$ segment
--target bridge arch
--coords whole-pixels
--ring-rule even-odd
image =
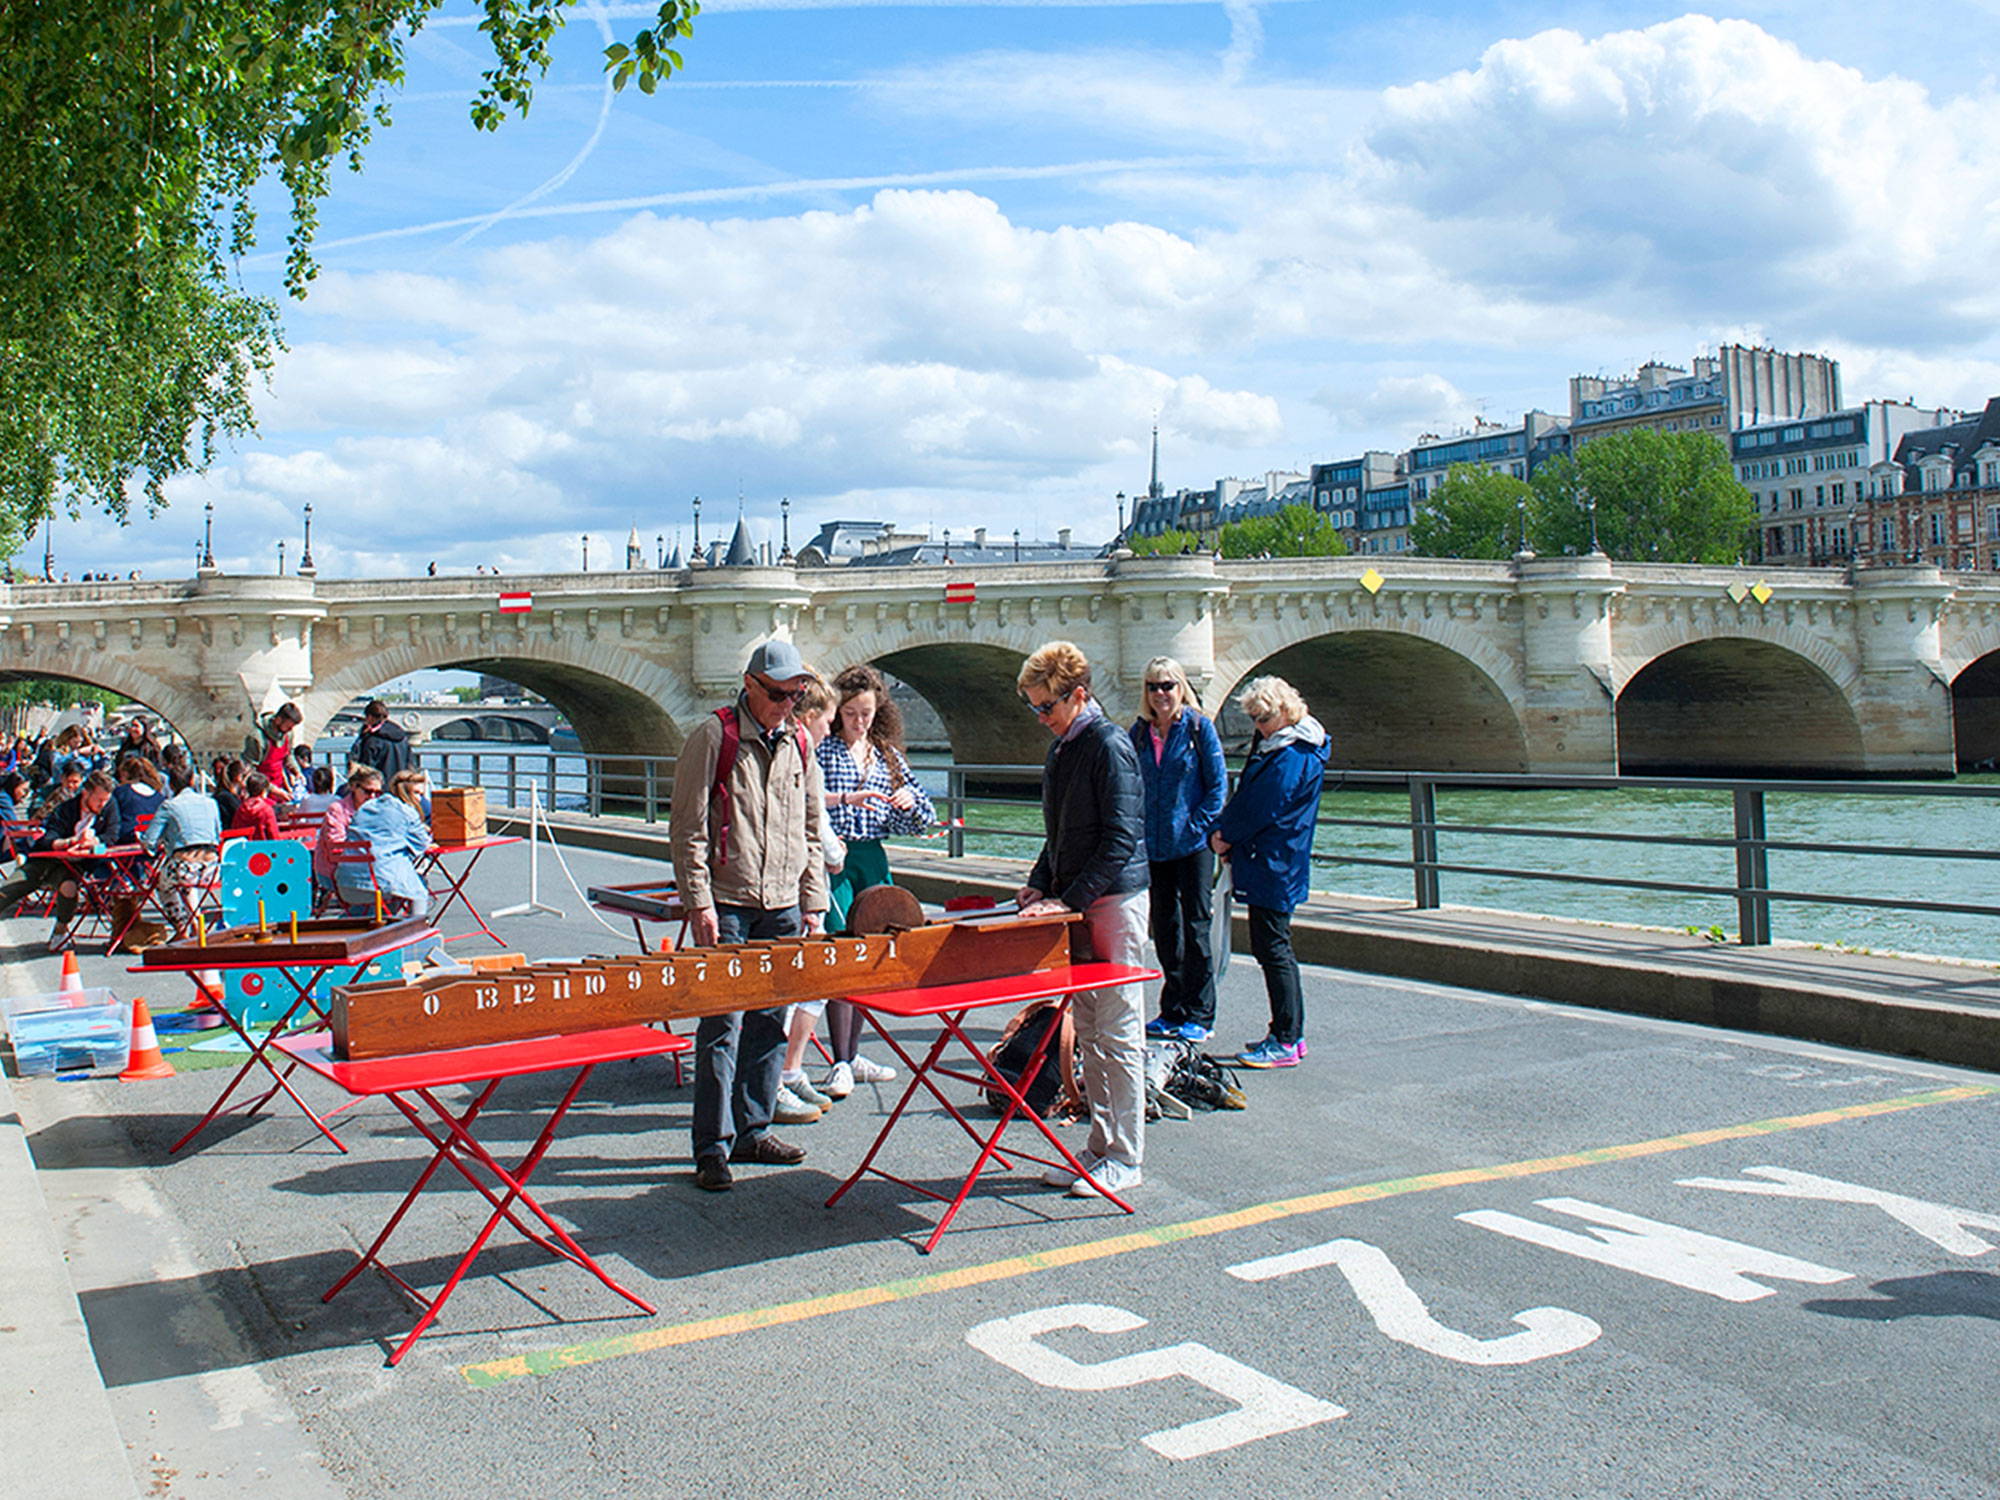
[[[1811,654],[1768,640],[1743,635],[1692,640],[1660,653],[1627,674],[1615,700],[1619,771],[1625,774],[1856,774],[1865,768],[1860,724],[1846,684]]]
[[[549,743],[549,735],[538,723],[500,711],[469,712],[439,725],[430,731],[429,739],[450,742],[472,742],[502,744],[545,745]]]
[[[2000,768],[2000,643],[1959,667],[1950,678],[1955,762],[1960,770]]]
[[[926,700],[942,720],[956,763],[1040,765],[1050,742],[1035,717],[1021,705],[1015,686],[1021,664],[1044,636],[1019,648],[976,640],[899,645],[869,653],[872,642],[860,639],[850,651],[814,663],[830,679],[850,664],[867,663],[907,684]]]
[[[1311,635],[1247,665],[1220,659],[1206,701],[1218,713],[1242,683],[1257,675],[1275,674],[1294,684],[1330,735],[1332,768],[1517,772],[1529,769],[1528,748],[1514,699],[1495,677],[1467,655],[1412,631],[1361,629]]]
[[[575,655],[529,639],[510,643],[461,641],[455,649],[420,649],[404,645],[369,651],[317,676],[312,689],[299,698],[306,736],[313,737],[352,699],[369,695],[382,684],[419,670],[454,669],[490,674],[527,688],[564,712],[586,754],[677,755],[683,738],[682,724],[693,724],[709,706],[695,697],[683,677],[637,653],[620,651],[600,639]]]
[[[34,661],[35,654],[9,653],[0,667],[0,682],[24,680],[58,680],[110,692],[133,701],[181,735],[198,757],[219,752],[240,753],[242,745],[217,736],[212,727],[217,718],[227,718],[215,694],[194,694],[174,687],[132,666],[125,658],[109,653],[96,653],[88,664],[75,660],[74,653],[47,652],[48,661]],[[252,733],[254,729],[247,701],[234,713],[243,734]]]

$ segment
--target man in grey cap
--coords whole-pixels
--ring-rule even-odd
[[[678,891],[688,916],[692,945],[792,937],[821,928],[829,896],[821,843],[822,779],[805,733],[790,718],[809,674],[795,645],[775,638],[753,651],[736,704],[707,717],[689,734],[676,763],[670,831]],[[719,1193],[732,1185],[730,1161],[791,1165],[804,1159],[804,1149],[770,1135],[785,1049],[784,1010],[780,1008],[704,1018],[697,1026],[692,1131],[696,1186]]]

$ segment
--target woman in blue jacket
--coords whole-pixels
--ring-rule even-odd
[[[1145,839],[1150,872],[1150,931],[1164,977],[1157,1018],[1146,1025],[1148,1037],[1204,1043],[1213,1035],[1215,1009],[1212,937],[1214,855],[1207,842],[1226,800],[1226,774],[1219,736],[1212,721],[1195,708],[1195,695],[1182,664],[1168,656],[1148,662],[1142,678],[1146,714],[1130,730],[1143,780]]]
[[[1210,842],[1216,853],[1230,857],[1235,893],[1247,903],[1253,954],[1263,970],[1271,1009],[1271,1030],[1263,1040],[1249,1044],[1237,1058],[1245,1067],[1293,1067],[1306,1056],[1300,978],[1289,935],[1292,910],[1309,894],[1310,856],[1329,749],[1326,731],[1308,712],[1298,692],[1282,679],[1269,675],[1253,680],[1236,701],[1256,727],[1248,760]]]

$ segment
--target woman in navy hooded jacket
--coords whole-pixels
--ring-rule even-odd
[[[1289,933],[1292,910],[1306,898],[1310,883],[1310,854],[1329,751],[1328,737],[1295,689],[1281,678],[1267,676],[1253,680],[1236,701],[1256,727],[1248,760],[1210,842],[1216,853],[1230,857],[1234,890],[1248,905],[1252,951],[1264,973],[1271,1011],[1270,1033],[1261,1041],[1248,1044],[1237,1060],[1248,1067],[1293,1067],[1306,1056],[1300,979]]]
[[[1150,869],[1150,929],[1164,979],[1157,1018],[1146,1025],[1148,1036],[1202,1043],[1210,1039],[1216,1018],[1212,936],[1214,856],[1207,841],[1222,810],[1227,787],[1221,743],[1213,722],[1198,710],[1184,667],[1171,657],[1159,657],[1148,663],[1141,678],[1146,713],[1130,730],[1144,785],[1145,842]]]

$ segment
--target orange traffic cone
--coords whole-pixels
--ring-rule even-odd
[[[64,952],[58,994],[70,997],[68,1003],[72,1006],[83,1004],[84,988],[76,955],[72,948]]]
[[[200,997],[188,1008],[192,1011],[221,1008],[224,997],[223,981],[218,970],[212,968],[196,971],[194,981]]]
[[[122,1080],[132,1081],[161,1079],[175,1076],[175,1069],[163,1056],[146,1001],[142,998],[136,998],[133,1010],[133,1032],[129,1063],[126,1069],[119,1075]]]

